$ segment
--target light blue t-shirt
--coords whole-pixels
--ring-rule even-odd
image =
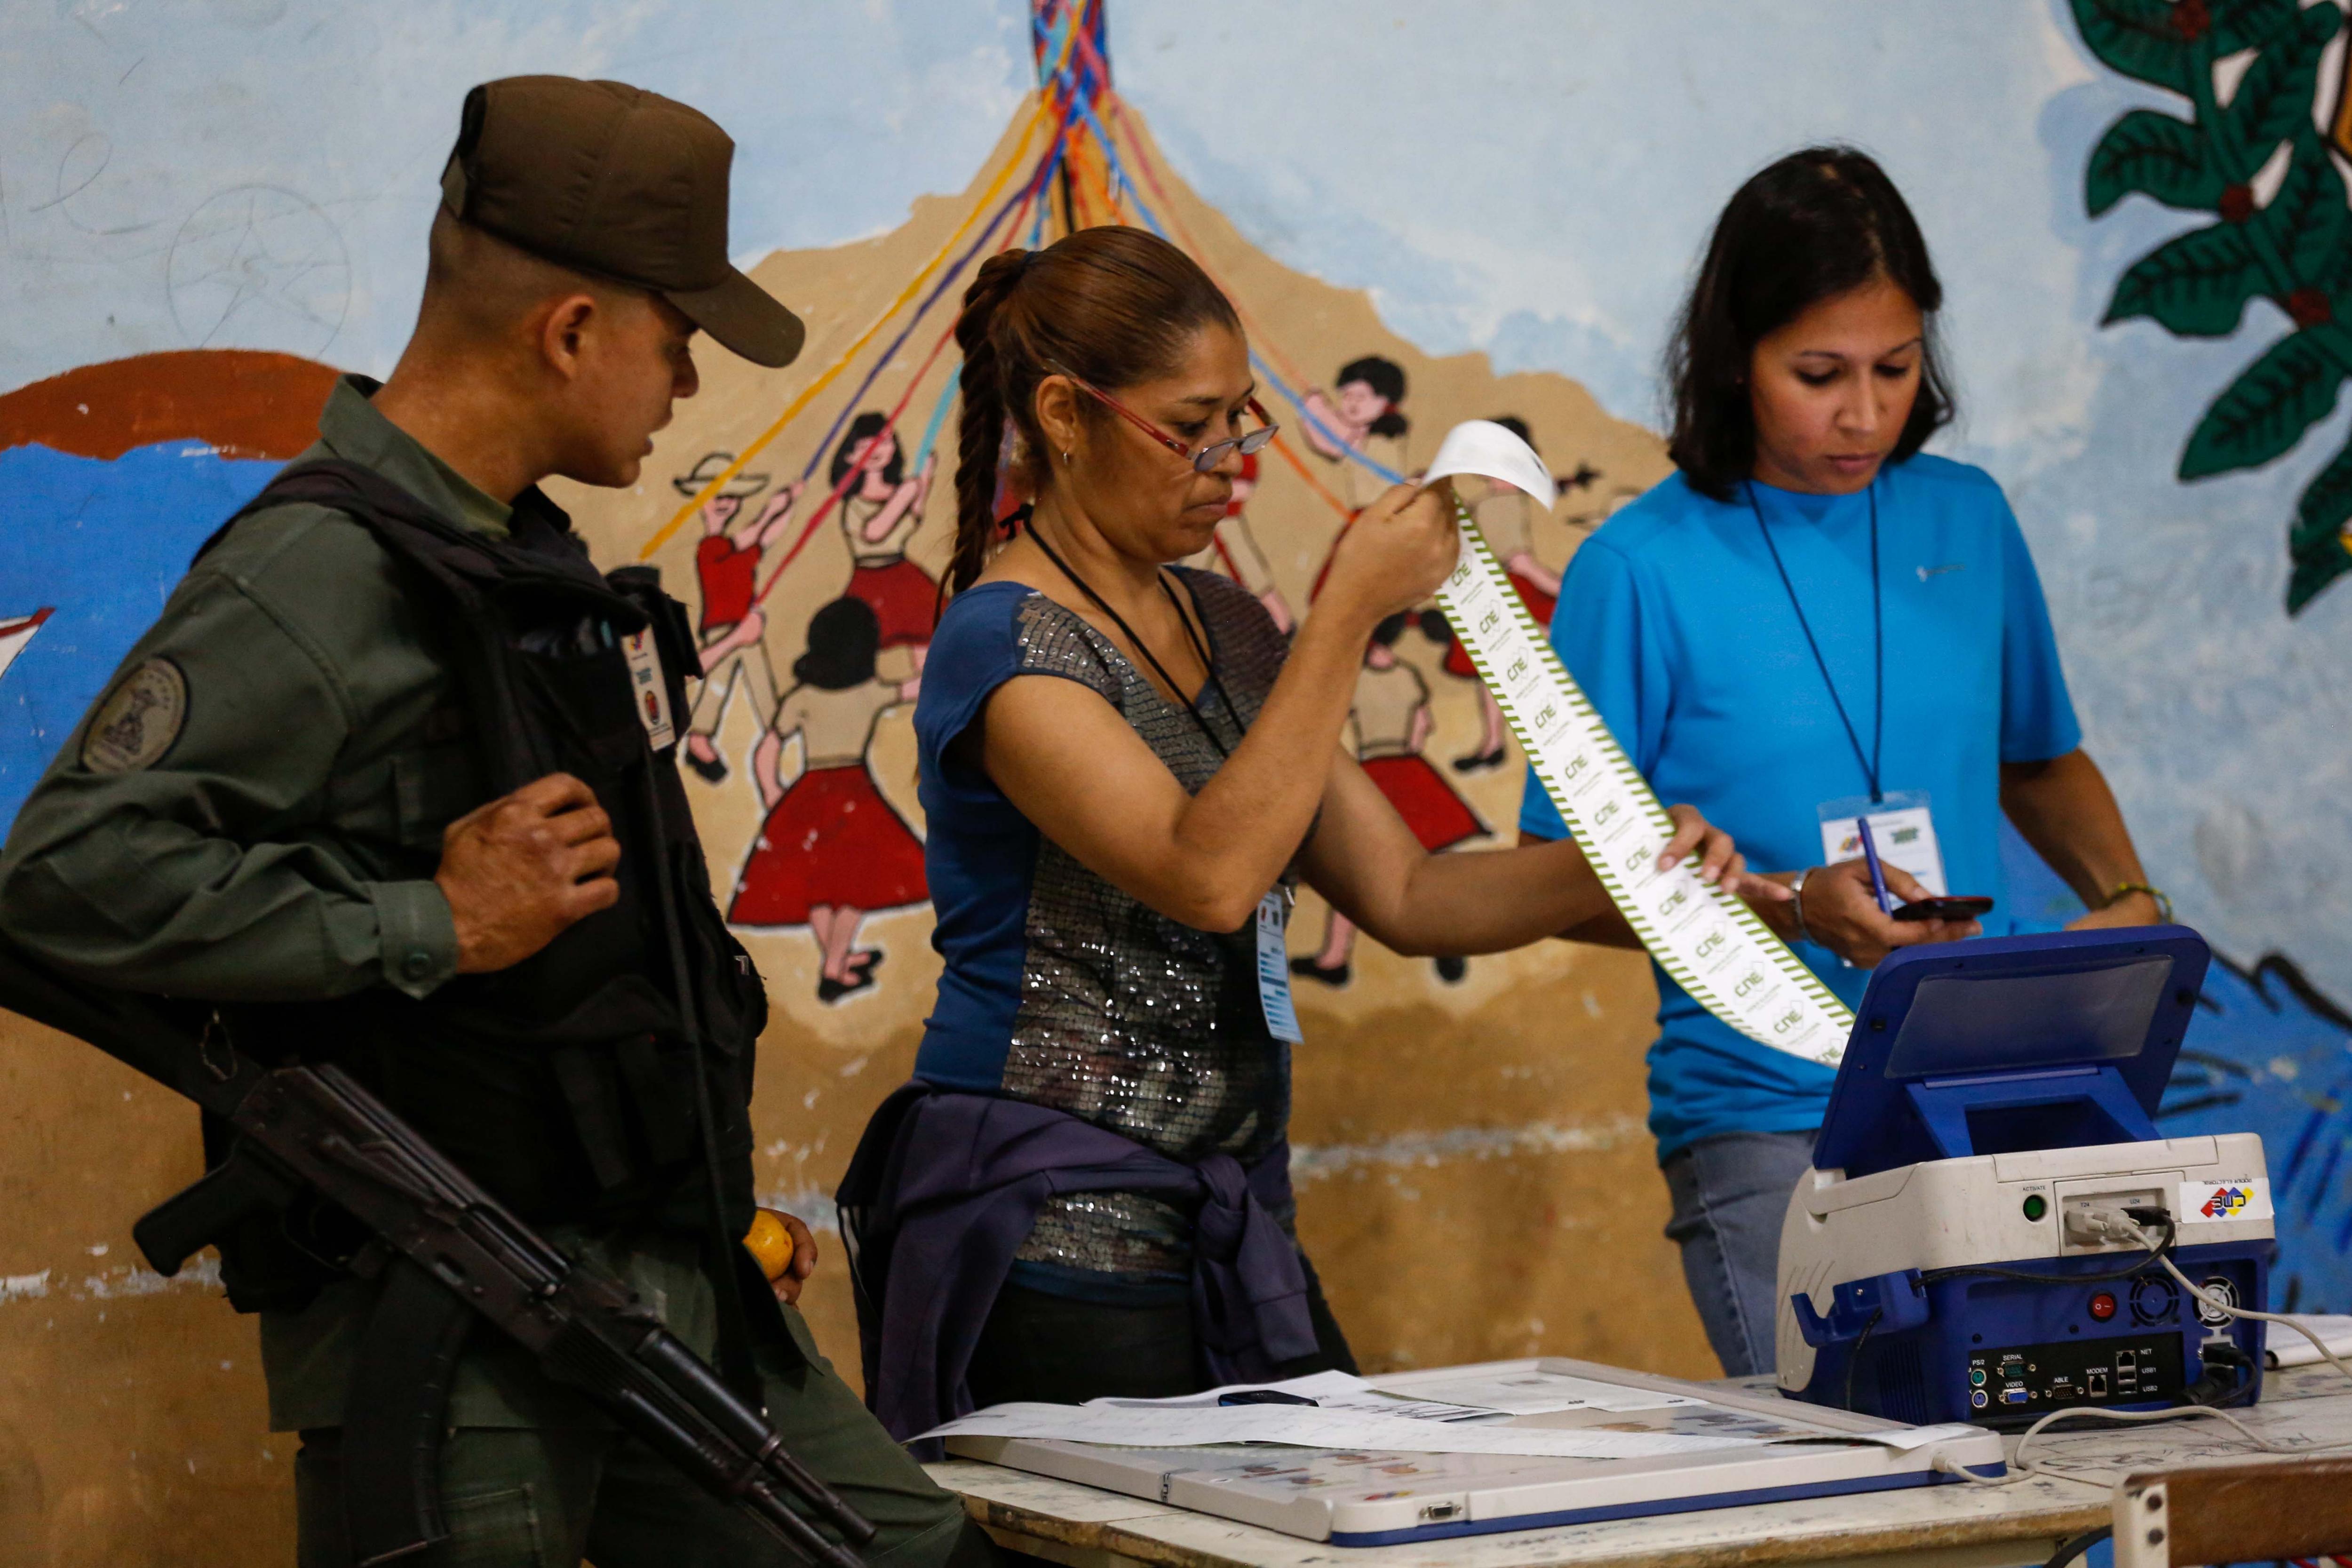
[[[1840,498],[1755,487],[1757,501],[1866,756],[1873,743],[1874,687],[1870,533],[1874,495],[1879,521],[1885,684],[1881,789],[1928,795],[1950,891],[2000,899],[1986,930],[2011,931],[2000,851],[1999,764],[2061,757],[2081,742],[2037,575],[2019,526],[1998,485],[1982,470],[1925,454],[1884,468],[1870,490]],[[1744,491],[1727,505],[1697,494],[1676,474],[1606,522],[1570,559],[1549,635],[1566,666],[1663,802],[1691,804],[1736,840],[1756,869],[1782,871],[1822,863],[1821,805],[1867,795],[1867,782]],[[1695,1141],[1729,1131],[1805,1131],[1820,1125],[1834,1072],[1750,1041],[1705,1010],[1660,970],[1659,1039],[1649,1051],[1650,1123],[1663,1160]],[[1869,977],[1817,945],[1800,942],[1795,951],[1850,1006],[1858,1004]],[[1530,775],[1520,817],[1525,832],[1550,838],[1569,837],[1556,806]]]

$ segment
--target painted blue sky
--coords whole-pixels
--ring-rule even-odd
[[[2062,0],[1812,0],[1805,5],[1522,0],[1438,6],[1399,0],[1110,0],[1114,69],[1183,174],[1270,253],[1338,284],[1369,289],[1392,326],[1433,352],[1486,349],[1503,369],[1551,369],[1580,379],[1621,415],[1653,417],[1655,356],[1693,257],[1720,201],[1754,166],[1809,140],[1851,139],[1879,154],[1914,201],[1942,268],[1967,418],[1941,445],[2005,483],[2038,553],[2091,750],[2109,770],[2157,879],[2221,948],[2242,960],[2284,951],[2335,995],[2352,995],[2351,685],[2341,678],[2352,585],[2285,619],[2284,531],[2299,487],[2345,437],[2342,411],[2271,469],[2182,487],[2169,474],[2203,404],[2284,326],[2263,304],[2233,339],[2185,344],[2150,325],[2095,326],[2124,265],[2190,221],[2135,198],[2094,225],[2080,205],[2084,153],[2115,116],[2163,96],[2116,79],[2080,49]],[[895,226],[917,195],[962,189],[1029,80],[1024,6],[1015,0],[709,0],[697,5],[508,0],[69,0],[0,10],[0,389],[93,360],[195,343],[288,349],[381,372],[405,334],[421,279],[422,236],[463,89],[478,79],[532,68],[625,77],[708,108],[740,142],[733,243],[740,255],[844,241]],[[259,263],[223,243],[248,223],[269,242]]]
[[[225,460],[202,443],[171,441],[135,450],[111,462],[68,456],[34,446],[0,452],[0,620],[50,607],[56,610],[0,679],[0,825],[8,822],[132,643],[149,627],[198,547],[220,521],[251,498],[279,467],[275,461]]]

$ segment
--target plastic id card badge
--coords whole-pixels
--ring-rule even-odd
[[[1256,913],[1256,970],[1262,1009],[1268,1030],[1273,1038],[1295,1045],[1303,1043],[1303,1036],[1297,1019],[1290,985],[1286,940],[1287,890],[1278,885],[1261,899]]]
[[[1948,887],[1927,792],[1889,792],[1874,802],[1865,795],[1822,803],[1819,809],[1824,865],[1862,858],[1858,822],[1866,812],[1881,862],[1901,868],[1937,898],[1948,895]]]
[[[651,626],[624,636],[622,641],[631,681],[633,701],[647,734],[650,748],[656,752],[669,748],[676,741],[664,674]]]

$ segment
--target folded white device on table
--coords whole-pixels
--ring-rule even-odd
[[[1263,1387],[1315,1404],[1260,1403],[1256,1387],[1219,1390],[1173,1402],[1098,1401],[1084,1406],[1004,1405],[936,1428],[953,1455],[1113,1490],[1332,1544],[1364,1546],[1958,1481],[1958,1468],[1990,1478],[2005,1473],[1998,1438],[1969,1426],[1912,1427],[1755,1394],[1557,1358],[1538,1358],[1354,1379],[1332,1373]]]

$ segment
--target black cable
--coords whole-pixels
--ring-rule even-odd
[[[1864,1349],[1875,1328],[1883,1318],[1883,1309],[1874,1309],[1873,1313],[1857,1337],[1850,1357],[1844,1381],[1843,1406],[1850,1411],[1854,1409],[1854,1387],[1855,1376]]]
[[[2207,1368],[2202,1376],[2181,1394],[2183,1405],[2200,1405],[2218,1409],[2239,1404],[2253,1392],[2255,1384],[2252,1358],[2229,1341],[2210,1341],[2200,1348],[2200,1354]],[[2230,1385],[2226,1390],[2215,1384],[2215,1373],[2227,1368]]]
[[[1231,750],[1211,726],[1197,706],[1184,693],[1140,636],[1049,545],[1033,524],[1028,534],[1058,570],[1118,626],[1174,695],[1222,760],[1230,757]],[[1176,613],[1189,643],[1193,647],[1232,723],[1240,724],[1240,716],[1204,647],[1200,644],[1181,603],[1177,601],[1163,573],[1156,580]]]
[[[2065,1275],[2042,1273],[1991,1265],[1957,1266],[1921,1272],[1922,1284],[1959,1277],[1990,1277],[2042,1284],[2057,1283],[2073,1284],[2115,1282],[2137,1276],[2157,1267],[2172,1255],[2177,1236],[2176,1223],[2167,1214],[2161,1220],[2166,1231],[2163,1240],[2143,1256],[2118,1268],[2091,1274]]]
[[[2065,1568],[2066,1564],[2086,1554],[2090,1548],[2113,1537],[2113,1525],[2105,1525],[2085,1532],[2063,1542],[2042,1568]]]

